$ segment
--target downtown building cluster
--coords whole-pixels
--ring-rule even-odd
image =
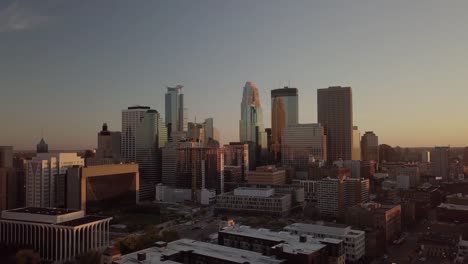
[[[188,257],[205,264],[211,260],[220,263],[240,262],[245,259],[252,263],[353,263],[382,256],[388,246],[401,238],[402,226],[410,226],[425,218],[429,210],[434,210],[438,223],[454,222],[468,224],[466,182],[464,178],[467,161],[452,158],[450,147],[437,147],[432,150],[417,151],[417,160],[412,159],[410,153],[399,152],[387,145],[379,145],[378,135],[368,130],[362,136],[353,120],[352,87],[334,86],[317,90],[317,122],[299,123],[299,89],[288,87],[271,90],[271,128],[265,127],[259,89],[251,82],[245,82],[240,103],[239,140],[221,145],[214,118],[208,117],[200,122],[188,122],[188,112],[182,86],[166,87],[164,114],[148,106],[131,106],[121,111],[121,131],[111,131],[105,122],[97,135],[97,149],[83,156],[74,153],[52,152],[43,138],[36,147],[36,155],[28,158],[14,157],[12,147],[0,147],[0,206],[3,211],[0,220],[0,243],[11,243],[30,246],[39,252],[43,260],[57,263],[74,260],[78,255],[91,250],[103,250],[109,246],[109,217],[93,216],[104,208],[116,208],[143,203],[156,203],[162,206],[176,203],[210,207],[217,216],[267,216],[273,218],[285,218],[298,212],[317,221],[313,224],[297,223],[286,226],[281,232],[247,227],[237,227],[219,232],[218,245],[184,239],[169,243],[160,243],[151,248],[124,256],[113,263],[138,263],[151,259],[152,263],[183,263]],[[466,245],[465,239],[457,243],[438,234],[426,234],[419,239],[425,246],[424,255],[452,254],[457,245]],[[447,249],[437,246],[447,240],[453,245]],[[39,234],[32,241],[31,234]]]

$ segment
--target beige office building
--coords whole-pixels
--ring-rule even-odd
[[[109,207],[135,204],[139,202],[139,169],[137,164],[117,164],[93,166],[88,167],[76,166],[69,169],[67,177],[67,192],[66,207],[71,209],[84,210],[98,210],[103,207]]]
[[[286,176],[286,171],[281,169],[279,169],[274,166],[264,166],[262,167],[257,167],[255,171],[250,171],[248,175],[248,183],[251,184],[274,185],[280,185],[285,184]]]

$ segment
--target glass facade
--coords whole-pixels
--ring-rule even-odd
[[[284,87],[284,88],[272,90],[271,93],[271,106],[272,108],[271,113],[272,121],[271,119],[272,131],[272,149],[274,153],[275,159],[279,160],[279,153],[281,150],[281,144],[282,138],[284,134],[284,129],[289,126],[298,124],[298,103],[297,88]]]

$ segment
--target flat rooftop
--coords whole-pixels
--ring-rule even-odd
[[[264,229],[262,228],[258,229],[252,228],[248,226],[237,226],[230,228],[226,228],[218,232],[235,235],[276,242],[279,244],[274,246],[281,246],[284,252],[291,253],[302,253],[311,254],[327,246],[323,244],[317,239],[315,239],[311,236],[306,236],[306,242],[300,242],[300,235],[291,234],[290,232],[275,232],[268,229]],[[336,240],[340,242],[342,240]]]
[[[68,226],[73,227],[87,224],[111,218],[112,217],[100,216],[84,216],[84,217],[63,222],[58,223],[57,225],[64,226]]]
[[[259,253],[207,243],[188,239],[181,239],[173,242],[168,243],[166,247],[153,247],[122,256],[120,259],[113,262],[119,264],[142,264],[140,263],[149,264],[154,264],[159,263],[170,264],[183,263],[171,260],[165,260],[165,258],[176,258],[180,253],[190,251],[194,254],[197,255],[220,259],[234,263],[242,264],[246,263],[253,264],[279,264],[284,262],[283,260],[279,260],[272,257],[264,256]],[[146,261],[138,261],[137,257],[139,253],[146,253]]]
[[[468,205],[463,205],[453,204],[443,203],[439,205],[438,208],[443,208],[449,210],[467,211],[468,211]]]
[[[52,208],[48,208],[30,207],[26,207],[24,208],[20,208],[16,209],[8,210],[10,212],[19,213],[23,213],[41,215],[48,215],[52,216],[65,215],[71,213],[78,212],[79,210],[70,209]]]
[[[52,225],[73,227],[104,220],[109,219],[112,217],[102,216],[86,216],[83,210],[51,208],[25,207],[27,208],[21,208],[9,210],[5,210],[1,212],[1,216],[0,220],[11,221],[16,221],[28,223],[32,223],[47,224]]]
[[[353,230],[350,226],[346,226],[329,223],[310,224],[302,223],[295,223],[285,227],[284,230],[289,231],[296,231],[299,233],[314,233],[330,235],[341,237],[353,237],[364,236],[365,232],[361,230]]]

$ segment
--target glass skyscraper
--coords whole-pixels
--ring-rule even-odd
[[[184,107],[184,94],[182,93],[183,89],[183,85],[178,85],[175,87],[167,87],[167,92],[165,96],[165,120],[169,135],[173,132],[178,131],[187,131],[187,108]]]
[[[274,155],[275,159],[278,161],[280,158],[279,154],[281,150],[281,144],[282,138],[284,134],[284,129],[289,126],[298,124],[298,92],[297,88],[283,87],[285,88],[276,89],[271,91],[271,113],[272,139],[272,148]]]

